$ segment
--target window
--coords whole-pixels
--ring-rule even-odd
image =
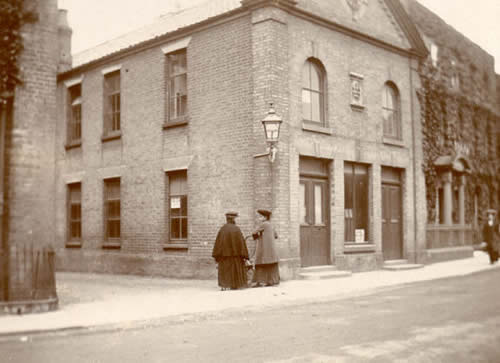
[[[183,122],[186,121],[187,115],[187,57],[186,48],[178,51],[170,53],[166,55],[166,91],[167,123]]]
[[[107,241],[119,240],[121,236],[121,211],[120,188],[120,178],[114,178],[112,179],[108,179],[104,181],[104,202],[105,224],[105,237]]]
[[[67,221],[68,229],[67,238],[68,242],[75,242],[79,244],[81,240],[81,183],[75,183],[73,184],[68,184],[68,200]]]
[[[460,82],[459,75],[457,68],[457,63],[455,60],[451,60],[451,75],[450,79],[451,87],[453,90],[458,90],[460,86]]]
[[[387,82],[384,87],[382,97],[383,132],[385,137],[397,139],[401,139],[401,121],[400,116],[399,93],[397,89],[393,83]]]
[[[120,81],[120,70],[118,70],[104,75],[104,135],[107,135],[117,133],[121,130],[121,104]]]
[[[365,165],[346,162],[344,165],[344,186],[345,184],[344,195],[345,199],[344,203],[345,231],[345,241],[352,243],[356,240],[356,230],[360,234],[364,235],[364,241],[368,239],[369,209],[369,204],[368,171],[368,167]]]
[[[169,224],[169,241],[174,243],[177,242],[183,243],[187,242],[188,228],[187,179],[187,173],[186,170],[168,173],[168,190],[169,188],[168,198],[169,208],[168,206]]]
[[[68,116],[67,118],[68,144],[73,144],[78,143],[81,139],[81,131],[82,109],[81,84],[77,84],[68,88]]]
[[[304,65],[302,75],[302,112],[304,120],[324,124],[325,122],[325,73],[323,67],[317,60],[309,59]]]
[[[435,43],[431,43],[430,50],[430,52],[432,64],[435,67],[437,67],[438,57],[438,53],[439,49],[437,45]]]

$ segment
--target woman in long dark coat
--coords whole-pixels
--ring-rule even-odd
[[[257,230],[252,234],[253,238],[257,240],[256,244],[255,261],[255,270],[252,281],[254,287],[261,286],[270,286],[279,284],[280,280],[279,267],[279,259],[274,241],[278,236],[270,221],[271,215],[270,211],[263,209],[259,209],[258,211],[261,224]]]
[[[490,259],[490,264],[496,263],[498,259],[499,251],[500,236],[499,225],[495,220],[496,210],[490,209],[487,212],[488,219],[483,228],[483,239],[487,245],[487,251],[489,255]]]
[[[218,232],[213,250],[212,256],[216,261],[218,265],[218,284],[222,290],[231,289],[237,289],[243,287],[247,287],[247,270],[245,262],[249,258],[248,251],[244,238],[240,229],[235,223],[235,218],[239,215],[235,212],[228,212],[226,215],[226,223]]]

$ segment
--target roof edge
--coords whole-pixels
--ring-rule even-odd
[[[428,56],[429,52],[415,24],[411,19],[407,12],[399,0],[384,0],[386,4],[389,8],[393,14],[396,20],[406,35],[415,54],[421,58],[425,58]]]

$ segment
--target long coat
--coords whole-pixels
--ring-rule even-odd
[[[279,258],[277,253],[275,244],[274,239],[278,238],[278,236],[272,225],[269,221],[264,221],[260,227],[252,235],[257,238],[255,257],[255,265],[270,264],[279,262]]]
[[[212,256],[218,264],[218,283],[220,287],[235,289],[247,286],[247,271],[244,260],[249,258],[246,244],[241,231],[235,224],[227,223],[218,232],[212,254]]]
[[[497,253],[499,252],[500,235],[499,228],[499,224],[495,222],[492,226],[490,226],[487,221],[483,228],[483,239],[487,244],[488,249]]]

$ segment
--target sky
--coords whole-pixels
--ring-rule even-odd
[[[186,7],[195,5],[204,0],[59,0],[59,8],[68,9],[68,21],[73,30],[72,47],[72,52],[77,53],[114,38],[150,23],[157,17],[170,11],[174,11],[180,7]],[[500,0],[417,0],[442,18],[446,22],[495,57],[495,71],[500,74]]]

